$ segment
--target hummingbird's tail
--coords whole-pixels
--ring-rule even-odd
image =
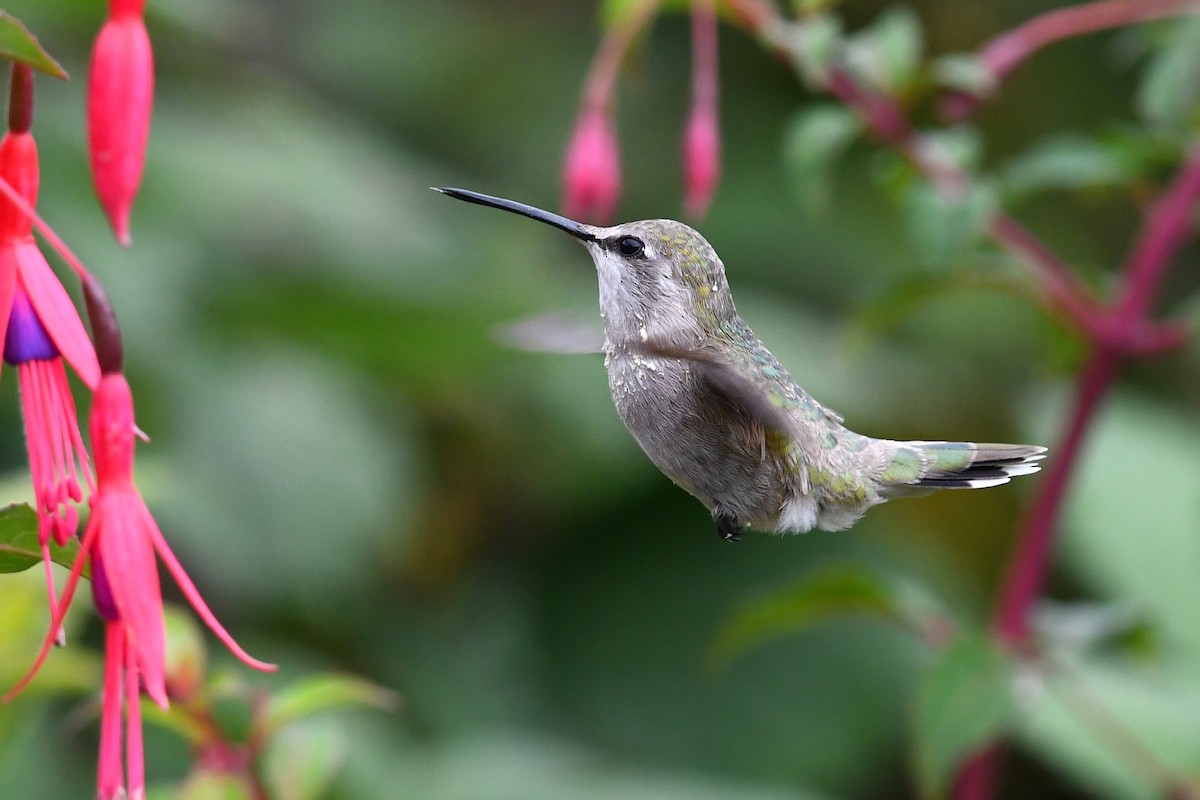
[[[1006,484],[1011,478],[1038,472],[1046,452],[1046,447],[1030,445],[935,441],[895,442],[897,447],[891,462],[882,475],[884,484],[896,489],[983,488]]]

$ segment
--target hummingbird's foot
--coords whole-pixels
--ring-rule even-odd
[[[735,542],[740,540],[742,527],[738,522],[735,516],[726,510],[718,507],[713,513],[713,517],[717,527],[718,534],[724,541],[731,542]]]

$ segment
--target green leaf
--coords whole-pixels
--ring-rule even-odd
[[[953,295],[987,290],[1020,293],[1028,291],[1028,282],[989,271],[966,269],[947,274],[943,272],[932,272],[903,276],[894,281],[878,295],[863,302],[853,313],[849,321],[848,339],[857,344],[883,341],[903,322],[935,302]]]
[[[926,674],[918,695],[915,717],[915,746],[916,774],[921,796],[926,798],[943,796],[953,774],[963,758],[1000,735],[1012,722],[1014,708],[1012,690],[1013,667],[1008,658],[980,632],[972,632],[961,637],[942,653]]]
[[[857,566],[847,565],[827,568],[804,578],[793,586],[750,602],[737,610],[719,633],[710,649],[710,662],[718,664],[725,663],[770,639],[796,633],[834,619],[849,617],[864,617],[893,621],[928,634],[949,629],[952,623],[947,615],[915,585],[893,577],[887,578]]]
[[[984,147],[981,135],[976,128],[968,124],[961,124],[952,127],[925,131],[922,135],[922,143],[924,156],[938,164],[970,173],[978,169],[982,160]]]
[[[1049,671],[1029,677],[1030,691],[1022,691],[1021,711],[1013,732],[1023,747],[1032,750],[1091,796],[1141,800],[1190,795],[1169,793],[1168,786],[1197,782],[1200,759],[1200,694],[1193,666],[1159,662],[1143,665],[1126,660],[1091,659],[1068,663],[1060,659]]]
[[[296,721],[330,710],[353,706],[367,706],[387,710],[395,709],[399,704],[399,697],[394,692],[359,678],[336,674],[320,674],[307,677],[277,692],[272,696],[265,715],[264,727],[269,731],[276,731]]]
[[[0,573],[9,573],[23,571],[42,562],[42,553],[38,533],[37,515],[28,504],[20,503],[0,508]],[[50,544],[50,557],[53,562],[68,568],[72,567],[81,547],[77,538],[70,538],[65,546],[59,546],[52,540]],[[84,568],[84,577],[90,577],[90,568]]]
[[[1135,104],[1142,117],[1159,128],[1182,131],[1188,129],[1198,121],[1198,107],[1200,103],[1200,19],[1190,17],[1176,22],[1166,45],[1150,60],[1135,96]]]
[[[980,241],[986,224],[996,210],[997,202],[993,186],[986,182],[974,182],[965,193],[952,197],[925,180],[910,185],[907,195],[906,222],[915,251],[926,267],[947,267],[970,252]]]
[[[1086,585],[1112,601],[1137,604],[1162,634],[1168,647],[1187,654],[1200,672],[1200,627],[1194,623],[1195,610],[1200,607],[1200,551],[1197,547],[1197,520],[1200,516],[1200,460],[1196,459],[1200,428],[1193,416],[1134,394],[1122,394],[1108,403],[1093,425],[1084,461],[1079,466],[1067,512],[1062,547],[1068,568]]]
[[[987,97],[996,87],[997,83],[994,76],[974,54],[955,53],[942,56],[934,60],[932,68],[934,80],[942,87],[956,90],[980,97]]]
[[[803,205],[810,211],[827,206],[830,194],[830,174],[839,157],[862,131],[862,123],[854,113],[840,105],[829,103],[808,105],[793,116],[788,126],[785,142],[785,160],[792,174],[792,184],[796,187]]]
[[[631,14],[637,13],[649,0],[604,0],[600,7],[600,16],[602,24],[606,27],[613,25]],[[666,0],[658,4],[663,11],[686,11],[690,6],[689,0]]]
[[[170,604],[164,606],[164,622],[166,637],[166,655],[165,674],[170,697],[187,702],[203,685],[206,671],[206,649],[203,636],[196,617],[190,610]]]
[[[1026,152],[1009,161],[999,175],[1001,191],[1007,199],[1019,199],[1047,189],[1077,189],[1124,185],[1137,177],[1137,173],[1125,159],[1113,148],[1087,137],[1064,135],[1045,139]]]
[[[912,82],[921,64],[923,49],[923,34],[919,19],[911,10],[903,7],[893,7],[881,14],[873,24],[849,39],[846,44],[845,57],[853,71],[878,89],[893,95],[903,92]]]
[[[0,55],[11,60],[25,63],[38,70],[62,79],[68,79],[66,71],[43,49],[35,36],[25,27],[23,23],[5,12],[0,11]]]
[[[270,796],[279,800],[315,800],[325,796],[333,780],[345,761],[347,748],[346,736],[336,726],[306,724],[294,725],[271,738],[264,755],[265,779],[271,791]]]
[[[246,779],[240,775],[200,769],[192,772],[173,796],[177,800],[251,800],[254,796]]]
[[[800,17],[824,13],[829,11],[836,5],[843,1],[841,0],[792,0],[792,6],[796,15]]]
[[[832,64],[842,45],[842,27],[840,17],[832,14],[818,14],[789,26],[788,33],[790,38],[785,49],[791,55],[793,67],[810,90],[818,90],[826,84]]]

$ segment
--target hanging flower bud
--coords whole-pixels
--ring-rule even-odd
[[[693,5],[692,18],[693,56],[692,105],[683,140],[685,194],[684,207],[687,214],[694,218],[703,217],[712,201],[720,176],[720,137],[717,107],[718,80],[717,63],[717,22],[715,9],[709,0],[700,0]]]
[[[132,207],[141,179],[150,124],[154,82],[152,49],[143,21],[144,0],[111,0],[109,17],[101,29],[94,46],[89,76],[87,117],[90,160],[97,195],[119,242],[125,247],[130,243],[129,221]]]
[[[602,224],[610,220],[618,201],[620,189],[620,166],[616,134],[610,113],[602,107],[590,105],[585,107],[578,121],[566,155],[564,173],[564,212],[567,216]]]
[[[714,108],[695,108],[690,115],[684,137],[685,212],[692,218],[702,218],[707,212],[718,184],[720,171],[720,134]]]

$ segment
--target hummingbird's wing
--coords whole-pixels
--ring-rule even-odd
[[[649,354],[689,361],[699,377],[712,389],[734,405],[743,409],[752,417],[760,420],[765,428],[782,434],[790,440],[805,445],[820,431],[831,425],[840,428],[843,418],[814,399],[798,385],[786,370],[741,319],[737,318],[731,324],[726,337],[714,337],[700,347],[682,348],[647,342],[641,346]],[[803,426],[800,420],[818,423],[814,425]]]
[[[586,354],[603,352],[605,337],[603,327],[592,313],[589,317],[570,311],[561,311],[531,317],[499,325],[492,331],[495,338],[507,346],[534,352],[546,352],[564,354]]]
[[[793,439],[799,433],[795,421],[788,412],[785,404],[778,403],[769,391],[741,369],[723,358],[719,350],[710,347],[698,348],[681,348],[647,342],[637,349],[652,356],[687,360],[694,371],[707,387],[735,406],[743,409],[753,418],[760,419],[765,428],[776,430]]]

